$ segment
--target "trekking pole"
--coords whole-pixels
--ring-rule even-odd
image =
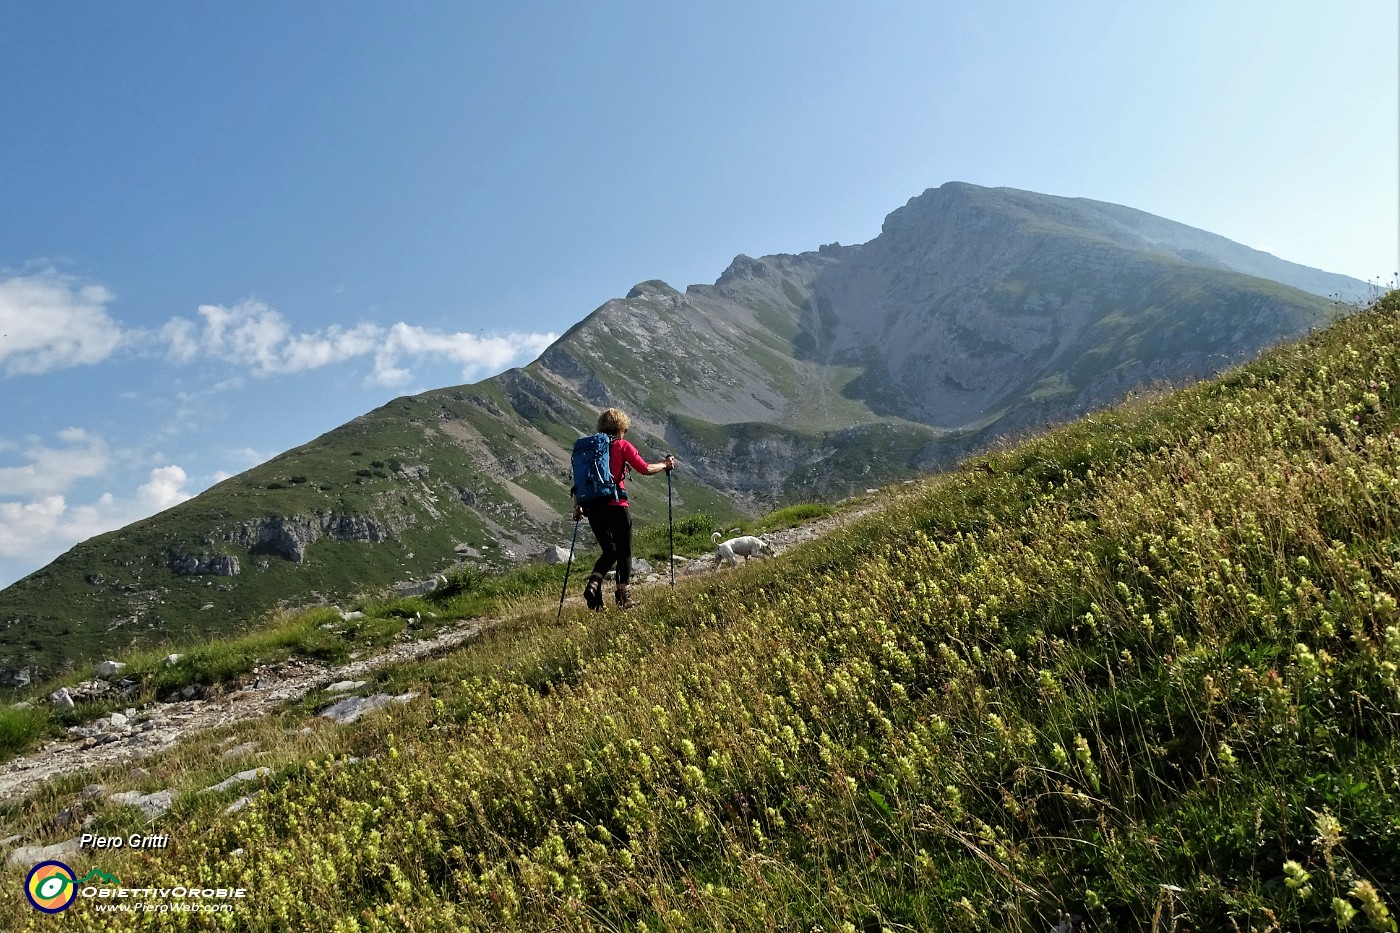
[[[667,468],[668,486],[668,523],[669,545],[670,582],[673,592],[675,585],[674,529],[672,507],[672,468]]]
[[[566,574],[561,592],[561,597],[559,607],[556,616],[556,623],[560,620],[567,591],[567,585],[575,546],[578,534],[580,519],[576,519],[574,532],[569,554],[568,561],[566,565]]]

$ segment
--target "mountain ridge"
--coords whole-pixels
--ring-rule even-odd
[[[879,236],[864,244],[753,258],[740,253],[713,283],[679,289],[648,279],[586,315],[531,363],[477,383],[397,398],[157,516],[92,539],[0,593],[0,672],[33,676],[112,647],[172,642],[230,630],[273,608],[430,578],[456,560],[498,569],[569,536],[567,450],[603,406],[623,406],[633,417],[632,439],[653,459],[668,449],[681,457],[670,504],[682,512],[708,512],[717,523],[784,502],[844,495],[949,463],[999,437],[1073,417],[1153,381],[1198,377],[1334,318],[1339,306],[1323,297],[1227,268],[1229,255],[1202,263],[1155,246],[1106,215],[1101,203],[952,183],[919,194],[887,217]],[[665,520],[666,487],[641,480],[629,488],[639,521]],[[1211,247],[1213,234],[1177,232],[1173,241]],[[1149,225],[1163,243],[1178,225],[1159,218]],[[1128,220],[1150,216],[1108,204]]]

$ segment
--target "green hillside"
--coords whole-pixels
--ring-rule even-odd
[[[1131,225],[1092,202],[951,183],[920,195],[888,216],[880,235],[864,245],[734,260],[715,283],[678,290],[658,280],[645,281],[586,316],[531,364],[485,380],[395,400],[161,514],[81,543],[44,568],[0,591],[0,686],[48,679],[118,652],[179,647],[260,624],[277,611],[420,585],[465,564],[490,574],[516,567],[569,538],[568,450],[604,407],[621,406],[633,417],[632,440],[651,458],[677,453],[673,507],[730,522],[794,502],[837,499],[954,462],[996,440],[1070,420],[1157,382],[1202,377],[1331,321],[1342,306],[1321,296],[1238,271],[1227,250],[1215,259],[1201,245],[1229,243],[1178,224],[1131,213]],[[629,490],[643,522],[658,520],[666,506],[662,484],[642,481]]]
[[[168,817],[173,849],[84,859],[132,884],[200,883],[248,889],[249,904],[230,916],[148,915],[125,926],[79,905],[65,919],[72,929],[409,930],[1395,930],[1400,862],[1400,292],[1377,306],[1213,381],[1099,414],[929,480],[872,518],[767,563],[651,594],[639,612],[563,615],[544,602],[448,657],[382,675],[384,688],[428,694],[279,764],[265,794],[231,817],[189,795]],[[22,929],[49,929],[50,918],[25,910],[17,883],[4,886]]]

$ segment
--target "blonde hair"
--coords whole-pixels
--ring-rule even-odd
[[[622,411],[615,408],[610,408],[603,411],[599,416],[597,422],[597,430],[618,438],[630,428],[630,418]]]

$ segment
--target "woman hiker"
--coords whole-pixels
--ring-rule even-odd
[[[575,504],[574,517],[576,521],[586,516],[602,552],[595,564],[584,588],[585,602],[591,610],[601,610],[604,603],[602,588],[607,571],[617,564],[615,603],[622,609],[630,605],[628,590],[631,569],[632,525],[624,487],[627,467],[643,475],[652,475],[675,468],[674,456],[668,455],[662,462],[649,463],[643,459],[633,444],[622,438],[630,426],[630,418],[619,409],[609,408],[601,413],[597,422],[597,430],[610,436],[609,465],[619,491],[618,497],[584,507]]]

